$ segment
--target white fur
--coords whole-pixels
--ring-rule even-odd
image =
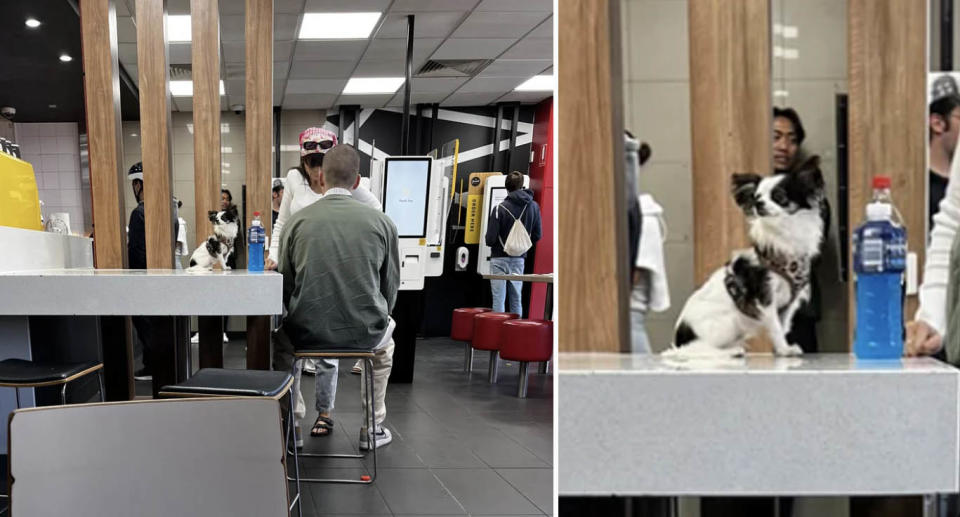
[[[675,345],[661,354],[666,357],[682,359],[713,357],[735,357],[745,354],[747,340],[759,334],[764,328],[771,339],[775,355],[790,356],[803,354],[798,345],[787,343],[786,336],[789,332],[794,312],[811,296],[809,283],[803,287],[791,302],[791,287],[785,278],[771,271],[767,279],[771,294],[771,304],[759,307],[761,319],[751,318],[740,311],[726,289],[724,281],[728,266],[724,266],[713,273],[706,283],[694,292],[687,301],[678,319],[675,329],[685,322],[694,332],[698,338],[680,348]],[[762,178],[755,193],[764,203],[764,213],[760,215],[755,212],[747,216],[749,226],[748,235],[754,245],[763,248],[770,248],[789,255],[806,255],[811,260],[817,255],[823,231],[818,203],[811,203],[815,208],[799,209],[792,213],[771,200],[772,189],[783,179],[783,175]],[[752,263],[759,263],[754,249],[735,251],[730,265],[739,257],[748,257]]]

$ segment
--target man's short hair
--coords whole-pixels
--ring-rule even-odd
[[[505,186],[508,192],[512,192],[522,188],[524,180],[524,175],[518,171],[514,171],[507,174],[505,181]]]
[[[805,132],[799,116],[795,110],[791,108],[782,108],[774,107],[773,112],[773,118],[783,117],[789,119],[792,125],[794,133],[798,144],[802,144],[805,138]]]
[[[224,188],[222,189],[221,190],[221,194],[226,194],[228,199],[229,200],[227,201],[232,203],[233,199],[232,193],[231,193],[229,189]]]
[[[325,183],[330,187],[352,188],[356,181],[360,163],[358,153],[351,145],[345,144],[340,144],[329,150],[324,156],[322,170]]]
[[[947,95],[936,100],[929,105],[929,115],[939,115],[944,121],[946,130],[949,130],[951,125],[950,116],[953,110],[960,106],[960,96],[956,95]]]

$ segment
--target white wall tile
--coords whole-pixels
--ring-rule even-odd
[[[61,192],[57,189],[45,188],[41,193],[40,199],[45,203],[46,213],[51,213],[49,207],[56,207],[60,206],[61,200]],[[45,181],[46,184],[46,178]]]
[[[42,172],[44,188],[48,190],[56,189],[60,189],[60,178],[59,173],[55,172]]]
[[[59,175],[60,189],[80,189],[80,182],[78,174],[75,172],[60,172]]]
[[[41,170],[44,172],[57,172],[59,169],[59,159],[57,155],[53,154],[46,154],[41,156]]]
[[[35,136],[24,136],[17,142],[21,148],[21,152],[23,156],[37,154],[37,155],[41,153],[40,144],[40,138]]]
[[[77,136],[77,123],[67,122],[69,123],[57,123],[55,126],[55,134],[58,136],[63,136],[70,137]]]
[[[79,154],[79,144],[77,136],[72,137],[68,136],[57,136],[57,144],[58,154]]]
[[[56,137],[56,128],[55,124],[49,123],[42,123],[37,125],[39,126],[38,132],[38,136],[45,137]]]
[[[40,150],[41,154],[56,154],[58,151],[58,146],[57,137],[53,136],[40,136]]]
[[[30,123],[17,123],[16,128],[17,134],[23,137],[38,137],[40,133],[40,129],[38,124]]]

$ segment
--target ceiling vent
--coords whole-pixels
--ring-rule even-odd
[[[488,66],[494,60],[490,59],[473,59],[471,60],[429,60],[416,72],[416,77],[453,77],[457,78],[462,77],[472,77]]]

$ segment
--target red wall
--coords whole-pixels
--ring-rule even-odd
[[[553,196],[554,180],[553,151],[554,132],[553,127],[553,97],[543,101],[538,105],[534,120],[533,140],[531,149],[534,154],[529,173],[535,201],[541,206],[542,228],[542,238],[536,245],[533,273],[553,273],[554,244],[554,200]],[[543,316],[546,294],[546,284],[533,282],[528,311],[528,318],[539,319]]]

